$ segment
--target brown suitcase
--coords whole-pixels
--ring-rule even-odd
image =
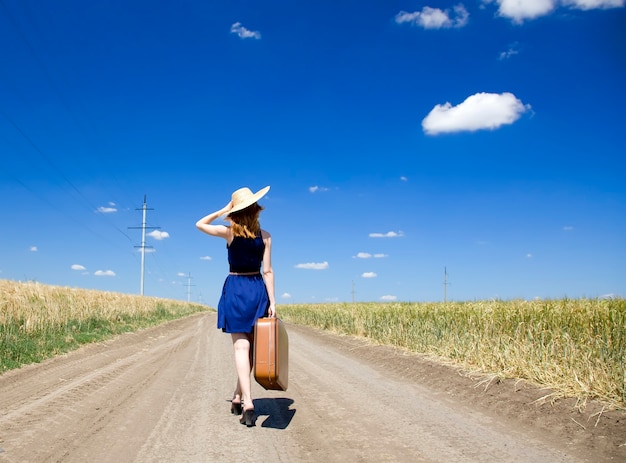
[[[279,390],[286,391],[288,384],[288,336],[283,323],[279,318],[259,318],[256,323],[254,329],[254,376],[256,381],[267,390]]]

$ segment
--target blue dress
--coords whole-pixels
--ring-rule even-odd
[[[230,272],[239,273],[255,273],[251,275],[228,275],[225,281],[218,306],[217,328],[228,333],[251,333],[258,318],[266,316],[269,305],[269,299],[264,280],[260,272],[265,246],[260,233],[257,237],[252,239],[237,237],[227,247]]]

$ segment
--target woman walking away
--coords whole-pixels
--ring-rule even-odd
[[[197,221],[196,228],[210,235],[226,239],[230,271],[224,283],[218,306],[217,328],[231,335],[234,349],[235,363],[238,379],[231,404],[231,414],[242,415],[240,422],[250,427],[255,425],[254,407],[251,392],[251,369],[254,326],[257,319],[264,316],[276,317],[274,289],[274,277],[271,264],[271,235],[260,227],[259,216],[263,208],[256,202],[270,190],[269,185],[253,194],[248,187],[241,188],[232,193],[231,201],[221,209],[210,214]],[[212,222],[224,215],[231,226],[211,224]]]

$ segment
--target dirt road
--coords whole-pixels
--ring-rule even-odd
[[[290,339],[290,386],[287,392],[267,391],[254,385],[257,427],[245,428],[229,412],[229,401],[235,381],[230,338],[215,329],[215,314],[201,314],[141,332],[124,335],[105,343],[90,345],[75,352],[40,364],[0,375],[0,462],[247,462],[528,462],[583,462],[626,461],[626,433],[626,414],[597,410],[592,403],[583,414],[572,411],[572,404],[563,402],[555,406],[530,403],[546,393],[518,383],[481,384],[452,369],[394,349],[371,345],[360,339],[338,336],[288,324]]]

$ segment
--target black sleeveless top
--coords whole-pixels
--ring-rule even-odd
[[[245,273],[260,272],[265,246],[261,233],[260,231],[258,236],[254,238],[235,237],[231,243],[227,245],[228,255],[228,260],[230,268],[230,272],[237,273]]]

